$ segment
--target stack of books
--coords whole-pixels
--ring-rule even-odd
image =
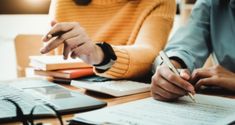
[[[66,60],[63,59],[63,56],[59,55],[57,56],[31,56],[30,59],[30,66],[34,68],[34,74],[36,75],[52,77],[54,82],[63,82],[67,83],[71,81],[73,79],[94,75],[93,69],[91,65],[85,63],[80,59],[72,59],[70,58]]]

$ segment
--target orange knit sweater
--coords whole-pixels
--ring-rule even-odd
[[[128,78],[136,78],[145,75],[151,68],[152,63],[155,57],[162,48],[164,47],[168,37],[168,35],[172,27],[174,15],[175,15],[175,0],[93,0],[89,5],[85,6],[77,6],[73,0],[57,0],[55,7],[55,19],[59,22],[67,22],[74,21],[79,22],[82,27],[86,29],[86,31],[93,40],[95,42],[102,42],[104,41],[112,45],[118,58],[116,62],[110,69],[103,73],[96,72],[97,76],[98,75],[115,79]]]

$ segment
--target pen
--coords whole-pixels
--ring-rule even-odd
[[[180,76],[180,73],[178,71],[170,61],[168,57],[165,53],[164,51],[160,51],[160,56],[164,63],[168,66],[170,70],[174,72],[177,76]],[[189,92],[187,93],[194,103],[195,101],[196,103],[196,101],[193,95],[191,95],[193,94]]]
[[[67,32],[64,31],[60,31],[52,34],[48,34],[47,37],[49,39],[53,37],[60,36],[64,34],[65,33]]]

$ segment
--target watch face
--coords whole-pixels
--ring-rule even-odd
[[[107,54],[106,52],[107,56],[109,56],[109,58],[115,61],[117,58],[117,57],[111,45],[108,44],[104,42],[103,44],[104,48],[108,49]]]
[[[111,45],[108,44],[104,42],[102,43],[96,43],[96,45],[98,45],[102,50],[104,54],[104,58],[102,62],[99,64],[93,66],[97,67],[98,65],[98,67],[107,65],[108,64],[113,61],[114,62],[117,58],[117,57]]]
[[[77,5],[87,5],[93,0],[74,0]]]
[[[117,58],[117,57],[113,49],[111,49],[109,55],[110,53],[110,58],[115,61]]]

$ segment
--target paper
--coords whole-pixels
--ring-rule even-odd
[[[97,124],[110,123],[122,125],[177,125],[175,124],[184,125],[217,125],[215,124],[221,125],[229,123],[235,120],[235,100],[219,97],[200,95],[199,94],[195,96],[197,103],[192,102],[188,97],[182,97],[179,101],[175,102],[165,102],[157,101],[152,98],[148,98],[128,103],[106,108],[76,115],[74,120],[90,121]]]

